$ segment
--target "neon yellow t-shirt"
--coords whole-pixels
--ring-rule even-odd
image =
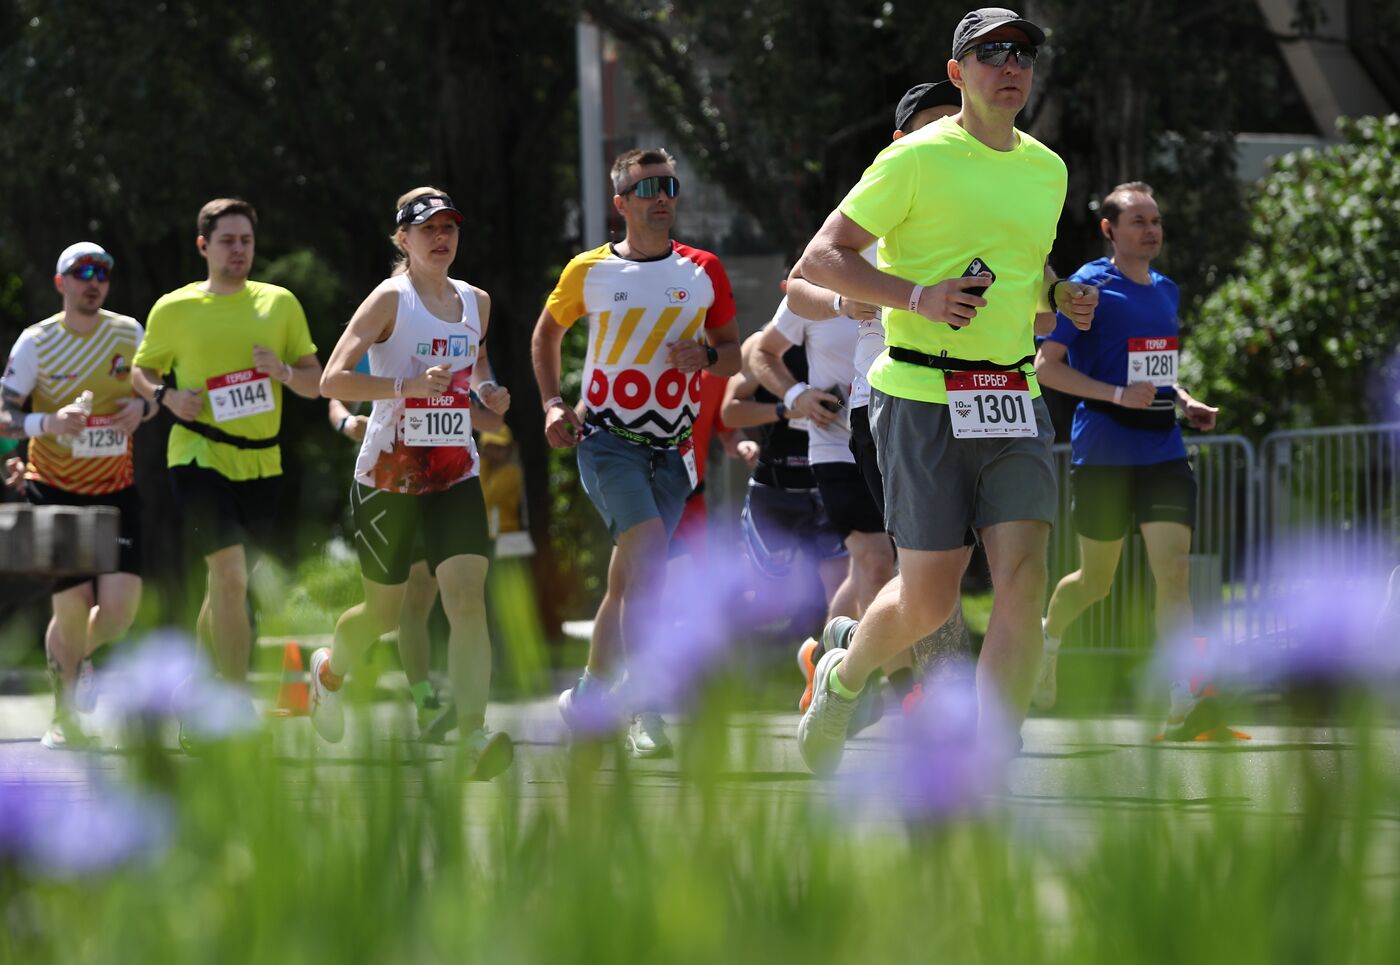
[[[137,366],[175,374],[176,388],[204,391],[206,404],[196,420],[228,434],[253,439],[276,437],[280,427],[284,386],[275,379],[270,380],[274,410],[216,423],[209,405],[207,380],[253,367],[254,343],[273,349],[287,364],[316,351],[302,307],[290,291],[274,285],[249,281],[240,292],[228,295],[212,295],[193,283],[161,297],[150,310],[144,338],[133,362]],[[176,424],[170,434],[166,457],[169,467],[193,463],[217,471],[232,481],[281,475],[280,448],[244,449],[210,440]]]
[[[981,257],[997,278],[984,294],[988,302],[968,327],[958,330],[902,309],[885,309],[886,344],[954,358],[1009,364],[1034,352],[1033,327],[1044,271],[1066,195],[1067,169],[1058,155],[1019,130],[1017,147],[1007,152],[996,151],[979,141],[947,117],[886,146],[842,202],[839,211],[879,238],[879,269],[923,286],[962,276],[973,259]],[[880,355],[870,370],[869,383],[887,395],[946,404],[942,371],[891,359],[887,352]],[[1033,395],[1040,395],[1030,364],[1025,368]]]

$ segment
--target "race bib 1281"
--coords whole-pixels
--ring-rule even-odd
[[[270,377],[252,368],[209,378],[206,385],[211,411],[215,422],[225,422],[263,413],[275,411],[275,406]]]
[[[1175,385],[1177,379],[1178,339],[1174,337],[1154,337],[1150,338],[1133,338],[1128,340],[1128,361],[1127,384],[1147,381],[1158,387]]]
[[[1036,437],[1038,433],[1035,414],[1026,376],[1022,372],[970,371],[945,373],[945,386],[954,438]]]

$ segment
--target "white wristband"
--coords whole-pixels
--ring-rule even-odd
[[[1112,400],[1115,405],[1121,405],[1124,390],[1123,386],[1119,385],[1114,387],[1113,400]]]
[[[44,435],[44,421],[47,417],[47,413],[30,413],[25,416],[23,424],[23,430],[26,436],[34,438]]]
[[[394,397],[397,398],[402,397],[403,384],[405,380],[401,376],[394,379]]]
[[[845,314],[843,307],[843,296],[838,293],[833,295],[832,307],[836,316],[839,317]]]
[[[561,396],[556,395],[545,401],[543,408],[546,413],[556,405],[564,406],[565,404]]]
[[[797,399],[811,387],[806,382],[798,382],[791,387],[785,394],[783,401],[785,406],[790,410],[794,407]]]
[[[285,377],[280,380],[284,384],[288,384],[295,374],[295,368],[290,364],[284,362],[285,372]]]
[[[924,290],[924,286],[916,284],[913,288],[909,299],[908,308],[909,312],[918,313],[919,301]]]

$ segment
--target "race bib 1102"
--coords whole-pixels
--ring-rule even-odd
[[[954,438],[1036,437],[1038,433],[1035,414],[1026,376],[1022,372],[971,371],[945,373],[945,386]]]
[[[90,416],[87,420],[86,426],[74,439],[72,446],[72,453],[75,458],[83,459],[94,458],[110,458],[124,455],[127,451],[127,433],[112,426],[115,416]]]
[[[1133,338],[1128,340],[1128,360],[1127,383],[1147,381],[1158,387],[1175,385],[1177,380],[1178,342],[1177,337],[1154,337],[1150,338]]]
[[[401,436],[405,444],[412,447],[469,446],[471,437],[470,398],[468,394],[436,396],[424,399],[414,398],[405,400],[405,410],[402,417]]]
[[[206,384],[210,407],[215,422],[226,422],[259,414],[275,411],[275,407],[270,377],[254,368],[250,368],[207,379]]]

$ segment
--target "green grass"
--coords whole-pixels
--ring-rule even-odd
[[[1070,834],[1021,807],[927,826],[858,822],[817,795],[752,793],[732,776],[752,763],[754,744],[727,740],[731,700],[716,692],[686,732],[679,787],[659,796],[654,779],[627,768],[596,770],[579,754],[559,753],[536,785],[521,785],[515,770],[493,785],[463,783],[451,763],[432,763],[411,744],[380,740],[331,765],[308,767],[312,747],[276,760],[258,743],[232,745],[193,761],[138,747],[124,759],[128,780],[175,802],[175,843],[160,857],[101,878],[66,883],[0,866],[6,927],[0,934],[0,960],[7,963],[346,962],[690,962],[859,961],[1138,963],[1392,962],[1400,959],[1394,852],[1396,777],[1370,739],[1365,717],[1338,770],[1296,751],[1253,806],[1193,805],[1085,810]],[[1241,778],[1239,758],[1218,754],[1206,787],[1187,795],[1165,767],[1152,777],[1146,796],[1235,800]],[[1085,764],[1086,792],[1094,786],[1094,764]]]

